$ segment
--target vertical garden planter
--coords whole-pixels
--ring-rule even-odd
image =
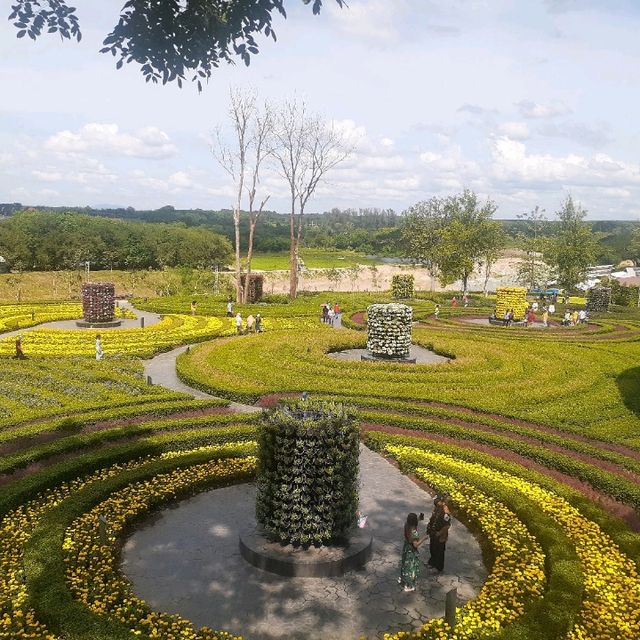
[[[390,304],[375,304],[368,307],[367,312],[368,319],[367,324],[368,335],[367,342],[367,349],[373,358],[395,359],[402,360],[409,358],[410,352],[412,332],[412,308],[404,304],[392,303]]]
[[[115,299],[115,291],[114,284],[103,282],[97,282],[93,283],[82,283],[82,290],[83,313],[85,322],[92,323],[110,322],[114,319]]]
[[[279,543],[303,547],[327,545],[344,540],[355,525],[358,506],[359,454],[359,428],[353,413],[341,404],[302,402],[286,407],[280,407],[265,414],[259,438],[259,466],[257,484],[256,518],[268,538]]]
[[[392,279],[391,291],[393,299],[409,299],[414,297],[414,276],[407,274],[399,274],[393,276]]]

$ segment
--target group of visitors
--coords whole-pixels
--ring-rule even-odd
[[[236,332],[239,335],[251,333],[260,333],[263,331],[261,314],[257,313],[255,317],[251,313],[246,320],[246,327],[243,323],[243,319],[241,313],[237,312],[235,319]]]
[[[337,303],[333,305],[330,303],[323,303],[321,306],[321,321],[326,324],[328,324],[333,327],[336,321],[339,320],[341,312],[340,306]]]
[[[470,301],[469,297],[466,293],[462,296],[461,300],[465,308],[468,307]],[[455,294],[451,300],[451,306],[454,308],[458,307],[459,303],[458,298]]]
[[[567,309],[564,314],[563,319],[561,323],[564,326],[575,326],[579,324],[584,324],[588,322],[588,316],[586,310],[579,310],[581,311]]]
[[[439,573],[443,572],[446,544],[451,523],[451,517],[448,506],[449,495],[445,493],[435,496],[433,511],[427,525],[425,535],[421,538],[418,532],[418,522],[424,519],[424,514],[409,513],[404,528],[404,541],[401,560],[400,575],[398,582],[406,592],[415,591],[417,581],[423,564],[432,572]],[[427,562],[422,561],[419,554],[419,547],[428,539],[429,541],[430,556]]]

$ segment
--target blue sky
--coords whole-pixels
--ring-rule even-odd
[[[15,30],[6,20],[0,23],[0,201],[58,205],[115,204],[143,209],[164,206],[212,208],[231,207],[233,187],[210,153],[209,142],[215,126],[225,126],[229,87],[253,87],[260,96],[277,102],[295,94],[305,98],[309,108],[338,123],[358,143],[355,154],[327,177],[308,209],[315,212],[335,207],[390,207],[399,211],[424,198],[455,193],[467,187],[498,202],[498,217],[512,217],[539,205],[551,216],[569,192],[584,205],[592,219],[640,219],[640,3],[622,0],[353,0],[341,11],[328,0],[318,18],[298,0],[286,1],[289,20],[276,19],[277,43],[266,40],[249,68],[241,64],[220,68],[201,94],[193,87],[149,86],[132,64],[117,72],[112,57],[97,53],[102,40],[116,22],[121,2],[78,0],[77,7],[84,36],[80,45],[45,36],[39,42],[15,39]],[[286,189],[273,171],[266,174],[262,185],[276,211],[287,211]]]

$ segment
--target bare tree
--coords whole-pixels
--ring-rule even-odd
[[[236,301],[246,303],[248,299],[249,283],[256,226],[264,207],[269,199],[269,194],[261,200],[256,210],[256,201],[261,169],[270,152],[274,121],[273,110],[267,102],[261,111],[256,104],[256,94],[252,91],[244,91],[240,89],[231,89],[228,115],[233,127],[234,135],[233,145],[228,145],[225,141],[220,128],[216,130],[216,144],[212,150],[217,161],[232,178],[236,193],[236,201],[233,207],[235,256],[235,277]],[[245,192],[248,200],[248,221],[249,227],[247,257],[247,271],[244,291],[242,285],[242,267],[240,251],[240,230],[242,203]]]
[[[297,294],[298,282],[299,248],[302,231],[303,217],[306,205],[327,172],[345,159],[351,152],[342,134],[331,124],[322,121],[319,116],[308,114],[305,101],[294,99],[285,103],[279,113],[274,133],[274,143],[272,151],[281,174],[288,184],[290,200],[290,298],[295,298]]]
[[[247,167],[247,157],[251,140],[250,131],[250,123],[254,116],[256,108],[256,98],[254,93],[236,88],[230,90],[230,103],[228,112],[234,131],[235,138],[233,148],[226,143],[220,128],[216,130],[216,144],[211,148],[214,156],[223,169],[229,174],[233,181],[236,192],[236,202],[233,207],[233,213],[235,240],[235,276],[236,302],[242,302],[240,243],[240,227],[241,205],[245,182]]]
[[[250,148],[252,152],[252,163],[250,183],[247,188],[248,202],[248,217],[249,227],[246,266],[246,285],[243,292],[243,302],[247,304],[249,294],[255,230],[261,214],[270,197],[268,194],[261,199],[259,206],[255,209],[256,198],[261,168],[266,159],[270,156],[274,126],[274,115],[272,107],[266,102],[262,111],[255,110],[251,126],[251,133]]]

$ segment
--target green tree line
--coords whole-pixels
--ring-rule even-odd
[[[89,261],[92,268],[142,269],[181,266],[200,268],[227,264],[231,257],[231,245],[227,239],[207,229],[199,228],[189,228],[179,224],[153,224],[96,217],[77,213],[61,213],[53,214],[36,211],[24,211],[0,221],[0,255],[4,256],[15,270],[60,270],[77,268],[81,263]]]

